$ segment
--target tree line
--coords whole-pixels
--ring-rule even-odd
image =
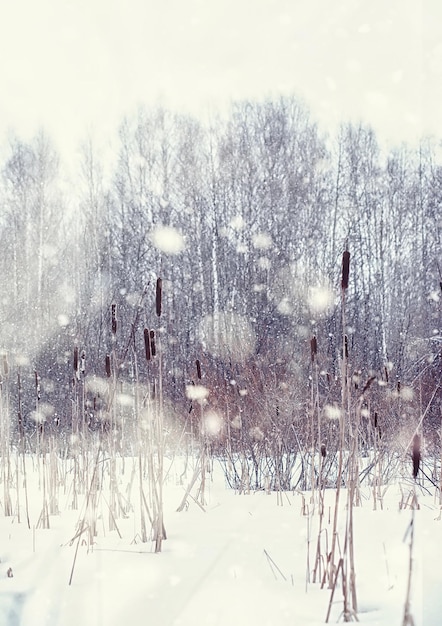
[[[141,108],[122,122],[110,177],[91,142],[84,143],[75,180],[67,186],[60,158],[44,131],[27,143],[15,137],[2,151],[0,201],[0,271],[2,278],[0,330],[2,405],[14,425],[19,404],[29,437],[41,427],[68,433],[75,418],[92,430],[104,427],[110,408],[105,382],[111,377],[122,400],[116,410],[120,420],[131,420],[133,387],[142,386],[144,395],[157,395],[160,367],[164,410],[171,431],[199,423],[201,411],[221,417],[212,445],[226,440],[249,445],[300,446],[313,412],[324,420],[323,436],[331,442],[335,436],[333,409],[342,402],[342,350],[348,350],[349,386],[355,399],[367,379],[377,378],[364,405],[364,428],[381,430],[386,441],[409,436],[425,411],[424,424],[434,445],[440,445],[441,295],[442,166],[438,157],[439,142],[425,138],[416,149],[405,145],[382,151],[371,127],[344,123],[335,137],[323,135],[304,104],[293,97],[259,102],[234,102],[228,114],[206,122],[161,108]],[[344,328],[340,292],[342,251],[350,251],[350,276]],[[155,285],[162,280],[162,316],[155,312]],[[203,403],[185,390],[200,385],[209,391]],[[158,353],[146,359],[146,337],[151,335]]]

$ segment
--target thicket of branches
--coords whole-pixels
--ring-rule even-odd
[[[342,339],[345,335],[353,401],[369,378],[376,378],[362,412],[361,435],[368,446],[375,431],[388,443],[409,438],[422,416],[429,445],[440,448],[441,296],[442,165],[437,159],[437,141],[424,140],[417,150],[404,145],[384,153],[370,128],[347,124],[334,139],[322,135],[303,104],[295,99],[236,103],[226,118],[213,119],[209,124],[162,109],[142,109],[122,122],[112,175],[104,177],[102,164],[90,143],[83,147],[76,178],[68,188],[57,153],[43,132],[27,143],[15,138],[3,151],[0,196],[0,271],[2,278],[0,309],[1,388],[6,391],[12,433],[16,432],[19,407],[30,443],[39,427],[66,434],[77,419],[89,430],[103,429],[109,408],[100,380],[107,377],[106,358],[111,356],[118,383],[117,393],[126,399],[139,384],[152,396],[152,363],[145,359],[145,329],[152,329],[161,340],[165,421],[170,433],[198,431],[202,412],[219,417],[210,442],[215,449],[247,449],[249,456],[262,449],[277,456],[319,443],[311,415],[323,420],[321,439],[333,450],[338,435],[333,410],[342,403]],[[340,291],[342,251],[351,251],[351,278],[346,297],[346,328],[342,328]],[[204,403],[190,399],[186,387],[200,384],[210,392]],[[162,278],[163,296],[161,324],[155,313],[155,283]],[[119,422],[133,420],[134,405],[124,400],[118,407]],[[112,332],[112,310],[117,315],[117,333]],[[79,361],[73,368],[74,350]]]

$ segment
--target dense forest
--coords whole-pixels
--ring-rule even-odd
[[[372,128],[346,123],[334,138],[323,135],[304,104],[292,97],[274,101],[234,103],[226,116],[214,116],[209,123],[160,108],[141,108],[122,122],[111,174],[90,141],[82,146],[76,179],[67,182],[64,167],[49,137],[42,131],[30,142],[13,139],[2,150],[0,198],[0,269],[3,295],[0,299],[1,399],[3,412],[7,411],[12,442],[21,428],[31,448],[41,430],[64,437],[74,429],[101,432],[114,414],[116,427],[127,432],[134,413],[150,398],[160,397],[168,445],[194,428],[203,409],[214,416],[213,449],[244,445],[253,453],[259,445],[279,451],[323,443],[332,449],[337,436],[335,410],[342,405],[344,385],[348,392],[349,416],[361,397],[361,438],[367,447],[375,436],[390,446],[405,446],[415,430],[422,427],[428,451],[440,450],[442,345],[441,302],[442,169],[436,140],[423,140],[417,149],[406,145],[382,150]],[[348,289],[343,290],[341,269],[344,250],[350,253]],[[343,386],[343,350],[348,376]],[[190,388],[205,390],[204,401]],[[138,402],[134,389],[143,389]],[[121,445],[132,446],[128,435]],[[361,396],[369,380],[370,392]]]

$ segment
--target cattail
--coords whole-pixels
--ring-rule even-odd
[[[344,337],[344,355],[347,360],[349,355],[348,344],[348,337],[346,334]]]
[[[201,365],[199,359],[196,360],[197,378],[200,379],[202,378],[201,371]]]
[[[343,254],[342,261],[342,275],[341,286],[342,290],[346,290],[348,288],[349,278],[350,256],[349,250],[345,250]]]
[[[111,362],[110,355],[106,355],[105,360],[105,368],[107,377],[110,377],[111,375]]]
[[[385,376],[387,384],[389,382],[389,378],[388,369],[387,367],[384,367]]]
[[[40,388],[39,377],[37,371],[37,370],[34,371],[35,377],[35,381],[36,395],[38,400],[40,400]]]
[[[316,336],[313,336],[310,341],[311,353],[311,358],[312,362],[313,362],[317,353],[317,340]]]
[[[381,439],[382,435],[382,433],[379,422],[378,414],[375,410],[374,415],[374,428],[378,435],[378,438]]]
[[[326,446],[325,444],[321,444],[321,449],[320,447],[321,455],[324,459],[325,458],[327,453]]]
[[[115,335],[117,331],[117,327],[116,310],[116,304],[112,304],[111,307],[111,320],[112,334]]]
[[[154,357],[156,354],[155,335],[154,331],[152,330],[150,330],[150,349],[152,357]]]
[[[78,370],[78,347],[74,347],[73,360],[73,366],[74,372],[77,372]]]
[[[156,313],[159,318],[161,316],[162,300],[162,279],[158,277],[156,284]]]
[[[151,354],[150,337],[150,333],[149,331],[146,327],[144,330],[144,337],[145,353],[146,359],[147,361],[151,360]]]
[[[415,480],[417,476],[419,471],[421,457],[421,444],[419,435],[415,434],[413,438],[412,456],[413,472],[413,476]]]

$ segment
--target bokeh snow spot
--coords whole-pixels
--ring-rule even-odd
[[[187,385],[186,388],[186,397],[191,400],[202,400],[208,397],[209,393],[208,389],[202,385]]]
[[[412,388],[407,386],[401,386],[399,390],[397,391],[395,395],[400,399],[406,402],[410,402],[413,400],[414,396],[414,392]]]
[[[255,249],[265,250],[266,249],[270,248],[272,245],[272,240],[270,236],[266,233],[256,233],[252,238],[252,243]]]
[[[257,263],[258,267],[264,270],[269,270],[271,267],[271,260],[264,256],[259,258]]]
[[[150,233],[150,239],[158,250],[168,254],[179,254],[185,247],[183,235],[175,228],[168,226],[159,226]]]
[[[117,396],[117,401],[120,406],[132,407],[133,406],[135,401],[133,396],[129,394],[125,393],[119,393]]]
[[[324,411],[325,415],[328,419],[335,420],[339,420],[341,416],[341,409],[339,406],[335,405],[328,404],[324,406]]]
[[[277,309],[280,314],[285,315],[289,315],[291,314],[293,309],[291,304],[288,298],[287,297],[283,297],[279,302],[277,306]]]
[[[67,315],[63,314],[59,314],[57,318],[58,325],[61,327],[65,327],[69,325],[69,318]]]
[[[307,306],[313,317],[327,314],[334,305],[335,295],[328,278],[319,272],[309,270],[301,260],[285,266],[275,273],[268,290],[269,298],[276,304],[279,314],[296,317],[302,315]]]
[[[238,215],[237,215],[230,221],[230,225],[232,229],[237,230],[242,230],[245,226],[245,222],[242,216]]]
[[[266,285],[262,283],[258,284],[253,284],[252,288],[255,293],[259,293],[267,291],[266,290]]]
[[[23,354],[17,354],[15,357],[15,362],[18,367],[25,367],[29,365],[30,364],[30,360],[28,356],[22,353]]]
[[[309,291],[308,298],[308,304],[311,310],[316,313],[321,313],[326,311],[333,303],[334,299],[334,295],[332,290],[326,285],[320,285],[322,286],[311,287]]]
[[[204,428],[206,433],[210,435],[215,436],[221,432],[222,428],[222,419],[218,414],[213,411],[209,411],[204,417]]]
[[[43,402],[39,404],[38,409],[30,413],[30,418],[38,424],[43,424],[49,418],[54,414],[55,409],[51,404]]]

